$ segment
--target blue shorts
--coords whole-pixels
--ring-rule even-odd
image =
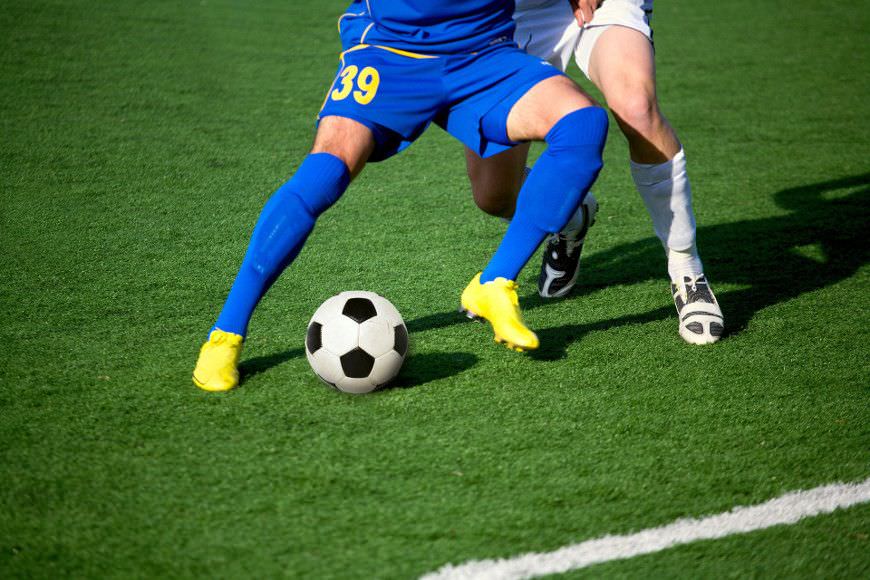
[[[562,73],[541,59],[527,54],[510,42],[503,42],[477,54],[455,55],[422,55],[380,46],[359,44],[341,54],[341,64],[318,117],[339,116],[356,120],[371,129],[377,146],[369,161],[380,161],[397,153],[417,139],[433,121],[482,157],[494,155],[517,145],[506,137],[507,116],[514,104],[531,88],[542,80]]]

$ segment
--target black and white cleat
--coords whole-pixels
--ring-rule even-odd
[[[581,206],[583,213],[583,222],[581,228],[575,232],[554,234],[549,237],[543,256],[538,283],[538,291],[540,296],[546,298],[562,297],[568,294],[576,284],[579,272],[579,263],[585,237],[590,227],[594,224],[598,209],[598,202],[590,192],[584,200]]]
[[[704,275],[700,274],[695,277],[684,276],[682,281],[670,284],[679,319],[679,334],[687,342],[693,344],[710,344],[719,340],[724,331],[724,317],[717,301]]]

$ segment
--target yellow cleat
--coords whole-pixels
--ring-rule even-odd
[[[207,342],[202,345],[196,366],[193,373],[193,381],[195,385],[204,390],[212,392],[227,391],[238,385],[239,379],[238,365],[243,343],[243,337],[237,334],[214,329],[210,334]]]
[[[490,323],[494,332],[496,342],[505,344],[508,348],[521,352],[538,348],[539,340],[535,333],[525,326],[518,305],[517,284],[513,281],[500,277],[484,284],[480,284],[481,273],[478,273],[461,294],[461,310],[470,318],[482,317]]]

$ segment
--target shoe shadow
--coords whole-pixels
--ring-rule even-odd
[[[458,299],[459,294],[457,292],[457,309],[445,312],[439,312],[423,316],[406,322],[406,326],[410,334],[448,327],[461,322],[469,320],[465,316],[458,311],[459,304]]]
[[[295,348],[268,355],[256,357],[242,361],[239,365],[240,380],[240,384],[261,373],[266,371],[287,361],[301,356],[305,356],[305,352],[303,348]]]
[[[698,228],[698,237],[706,272],[714,289],[723,282],[745,287],[738,290],[716,293],[726,318],[726,336],[741,332],[760,310],[850,278],[870,259],[870,238],[867,234],[867,225],[870,218],[870,173],[778,191],[773,196],[777,206],[790,212],[783,216],[733,222]],[[664,262],[658,239],[650,238],[597,253],[584,260],[581,273],[583,287],[565,300],[577,300],[590,290],[609,285],[633,284],[652,279],[661,279]],[[566,356],[566,347],[590,331],[671,318],[675,314],[669,302],[668,306],[648,313],[582,325],[566,325],[544,329],[540,333],[542,348],[531,354],[535,359],[552,360]],[[523,300],[524,308],[534,308],[546,302],[535,295]],[[662,297],[670,297],[664,287]]]
[[[540,342],[540,347],[536,350],[528,352],[528,356],[536,360],[545,361],[554,361],[567,357],[567,347],[572,343],[579,340],[586,334],[590,332],[605,330],[624,325],[631,325],[642,324],[670,318],[674,316],[674,309],[671,305],[645,313],[625,316],[615,319],[603,320],[587,324],[567,325],[543,329],[537,332]]]
[[[777,206],[790,212],[782,216],[699,227],[698,236],[706,271],[714,289],[722,282],[746,287],[739,290],[717,293],[726,321],[726,336],[741,332],[760,310],[836,283],[853,275],[870,257],[870,238],[867,234],[867,225],[870,221],[870,172],[779,191],[772,196]],[[612,285],[631,285],[651,280],[662,280],[665,306],[649,312],[586,324],[557,326],[538,331],[542,347],[530,355],[537,360],[554,360],[565,357],[568,346],[589,332],[626,325],[653,322],[674,316],[669,291],[663,279],[665,264],[661,246],[655,237],[620,245],[583,259],[581,282],[572,294],[561,300],[578,301],[585,295]],[[457,374],[476,364],[477,358],[467,353],[439,353],[411,356],[393,388],[406,388]],[[304,349],[299,348],[244,361],[240,366],[243,381],[292,358],[304,355]],[[429,314],[406,322],[410,334],[439,329],[464,322],[466,318],[456,311]],[[535,294],[522,297],[523,310],[530,310],[549,303]]]

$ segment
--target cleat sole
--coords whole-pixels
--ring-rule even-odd
[[[458,311],[470,320],[475,321],[482,321],[483,319],[476,314],[471,311],[464,308],[460,307]]]
[[[226,392],[230,390],[235,387],[235,385],[227,387],[213,387],[206,384],[200,381],[193,377],[193,383],[199,388],[205,391],[210,392]]]
[[[504,345],[507,348],[513,351],[521,353],[531,350],[507,341],[497,336],[494,337],[494,342]]]

